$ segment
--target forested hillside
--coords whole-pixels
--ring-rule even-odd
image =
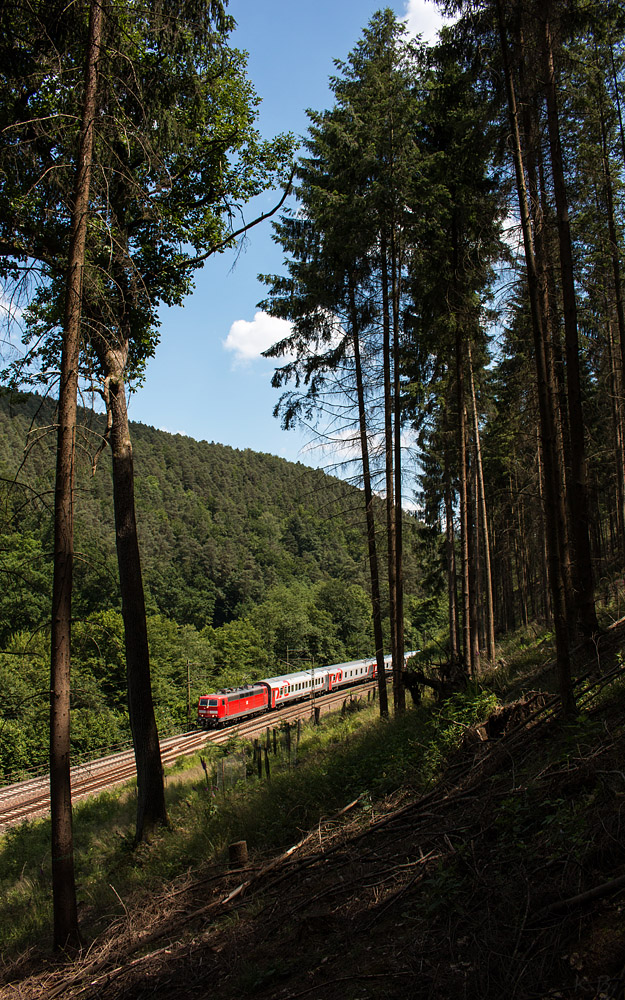
[[[192,702],[205,687],[266,675],[285,663],[334,662],[372,652],[370,603],[366,591],[366,548],[359,490],[316,470],[272,456],[234,449],[131,424],[135,459],[137,512],[147,604],[154,688],[161,730],[185,725],[187,661],[192,683]],[[13,769],[44,762],[48,639],[52,569],[51,545],[55,450],[55,403],[33,394],[0,396],[0,474],[3,482],[0,620],[2,658],[0,766],[5,776]],[[75,608],[74,745],[76,753],[127,738],[124,650],[114,532],[110,454],[105,446],[92,470],[105,427],[105,417],[86,409],[80,413],[77,454]],[[416,523],[408,517],[411,532],[410,589],[415,594]]]

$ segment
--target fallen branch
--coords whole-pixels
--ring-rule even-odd
[[[564,900],[559,900],[543,908],[534,915],[535,920],[539,920],[546,916],[578,907],[586,903],[603,897],[625,886],[625,874],[602,884],[594,887],[587,891],[568,898]]]

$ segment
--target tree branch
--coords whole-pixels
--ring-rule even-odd
[[[224,248],[234,240],[245,233],[258,224],[273,216],[282,206],[290,193],[295,172],[295,166],[291,172],[289,179],[280,200],[272,210],[262,214],[254,220],[229,235],[223,240],[216,244],[203,254],[173,266],[184,268],[194,268],[205,261],[210,256]]]

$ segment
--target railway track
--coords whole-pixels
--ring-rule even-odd
[[[244,721],[235,726],[216,731],[192,731],[172,737],[163,738],[160,742],[163,766],[170,766],[181,757],[194,755],[209,743],[219,745],[228,741],[235,733],[244,738],[253,738],[283,722],[312,717],[314,706],[323,714],[337,709],[346,698],[361,697],[376,688],[375,683],[368,683],[355,689],[343,690],[316,697],[313,702],[299,703],[268,714]],[[71,767],[72,802],[136,778],[136,768],[132,748],[116,754]],[[27,820],[47,815],[50,809],[49,778],[45,775],[0,788],[0,831]]]

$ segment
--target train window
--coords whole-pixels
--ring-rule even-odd
[[[209,699],[207,703],[209,707],[217,707],[218,703],[218,699]]]

